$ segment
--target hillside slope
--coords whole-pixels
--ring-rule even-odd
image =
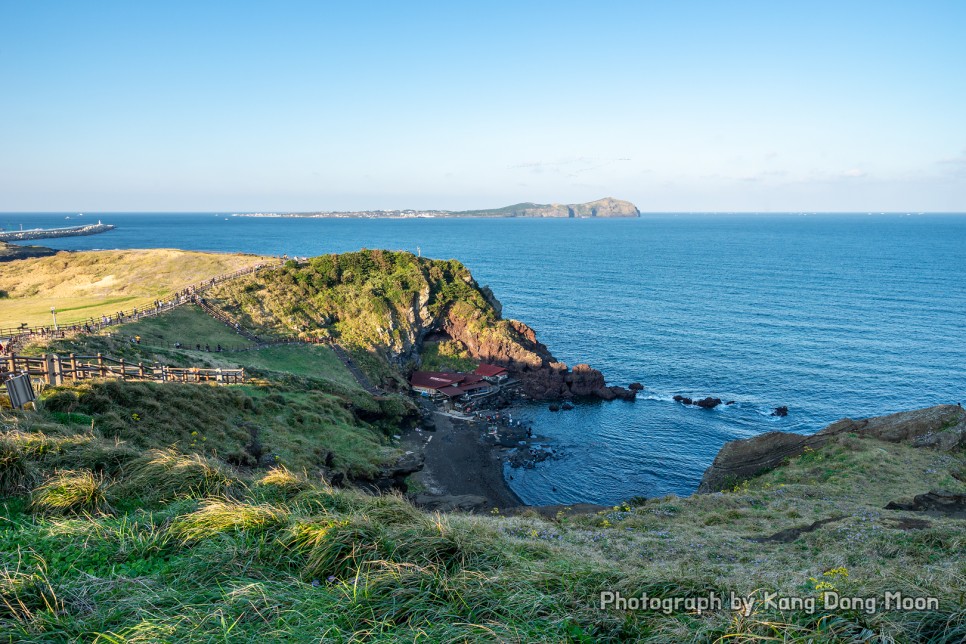
[[[584,365],[571,372],[537,341],[535,332],[523,323],[502,318],[500,304],[488,288],[479,286],[465,267],[456,260],[434,260],[403,252],[365,250],[354,253],[319,256],[302,265],[291,262],[277,269],[264,271],[217,287],[208,294],[209,300],[248,326],[265,335],[297,335],[303,338],[335,339],[341,344],[376,353],[403,371],[419,364],[421,347],[428,336],[455,342],[472,358],[505,365],[521,378],[532,396],[542,398],[594,394],[605,386],[602,374]]]
[[[615,642],[619,641],[960,642],[965,638],[966,522],[941,513],[884,509],[887,504],[937,488],[966,497],[966,465],[962,451],[947,453],[843,435],[725,493],[640,500],[592,514],[574,515],[564,509],[548,521],[533,513],[514,517],[425,514],[397,496],[375,497],[331,487],[326,480],[277,467],[236,467],[217,457],[141,443],[135,434],[116,442],[51,407],[64,402],[57,392],[41,412],[0,412],[0,639],[27,642],[78,641],[489,641]],[[660,601],[639,611],[600,602],[604,592]],[[887,593],[935,599],[922,608],[890,609],[884,604]],[[136,389],[104,393],[109,398],[149,401]],[[858,608],[827,604],[836,597],[863,598]],[[696,606],[716,595],[724,605],[698,612]],[[740,611],[730,609],[731,593],[748,602]],[[239,394],[221,390],[214,395],[230,402]],[[775,603],[781,598],[796,598],[797,608]]]
[[[60,325],[84,321],[89,318],[151,305],[154,300],[166,298],[178,290],[212,277],[264,262],[266,258],[253,255],[192,252],[168,249],[114,251],[60,252],[52,256],[0,263],[0,292],[6,293],[0,313],[0,327],[16,326],[24,322],[30,325],[47,325],[52,323],[50,308],[56,306]]]

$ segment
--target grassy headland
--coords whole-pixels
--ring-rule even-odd
[[[252,255],[204,253],[165,249],[147,250],[99,251],[71,253],[62,252],[52,256],[3,263],[0,269],[0,292],[4,293],[2,319],[5,326],[14,326],[25,322],[30,325],[48,325],[52,324],[50,308],[56,306],[58,323],[68,324],[132,309],[150,306],[154,300],[163,299],[183,288],[215,276],[228,273],[263,262],[265,258]]]
[[[111,329],[111,336],[80,336],[30,350],[117,353],[130,360],[249,365],[257,378],[238,386],[98,381],[46,389],[36,411],[0,411],[0,641],[434,641],[619,641],[962,642],[966,636],[966,522],[952,515],[883,509],[886,504],[938,488],[966,495],[966,455],[960,450],[946,453],[844,434],[724,493],[633,500],[602,512],[479,516],[424,513],[398,495],[374,496],[333,483],[374,478],[399,455],[391,438],[411,414],[399,397],[373,397],[357,386],[326,346],[282,346],[218,354],[172,346],[229,343],[230,329],[187,306],[158,318]],[[427,328],[454,318],[485,332],[502,333],[496,310],[461,265],[375,251],[322,258],[229,282],[213,295],[241,319],[280,334],[330,334],[355,345],[355,356],[390,374]],[[686,608],[631,611],[599,606],[601,592],[662,599],[724,597],[724,609],[700,612]],[[823,601],[834,595],[883,599],[887,592],[938,599],[938,605],[912,610],[829,609]],[[814,611],[767,604],[769,593],[816,602]],[[729,610],[730,594],[758,599],[746,611]],[[439,345],[436,359],[465,359],[459,347]]]

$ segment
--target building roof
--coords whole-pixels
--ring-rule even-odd
[[[475,373],[483,377],[496,377],[507,373],[507,369],[498,365],[484,364],[480,364],[475,371]]]
[[[492,386],[486,382],[476,382],[478,383],[462,384],[458,388],[465,392],[473,391],[481,389],[488,389]]]
[[[410,384],[414,387],[418,387],[432,389],[438,389],[459,383],[463,381],[465,377],[463,374],[435,372],[416,371],[411,375]]]
[[[453,386],[447,386],[436,390],[440,393],[449,397],[458,397],[464,394],[465,392],[461,387]]]

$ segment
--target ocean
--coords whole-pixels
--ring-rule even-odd
[[[560,456],[529,469],[506,470],[510,487],[528,504],[589,502],[612,504],[631,497],[691,494],[720,447],[727,441],[776,430],[810,433],[841,417],[861,418],[942,403],[966,402],[966,216],[901,214],[777,214],[773,215],[657,214],[621,220],[449,219],[368,220],[236,218],[228,214],[96,213],[0,214],[0,226],[7,228],[93,223],[100,219],[119,228],[103,235],[35,241],[59,249],[176,247],[185,249],[307,256],[369,248],[420,251],[424,256],[458,259],[469,267],[480,284],[491,286],[504,306],[504,316],[527,322],[556,356],[571,366],[584,361],[603,371],[610,385],[640,382],[646,387],[636,402],[593,402],[555,413],[535,403],[516,410]],[[736,404],[709,410],[682,406],[671,399],[676,394],[692,397],[714,396]],[[770,415],[780,404],[790,408],[787,418]]]

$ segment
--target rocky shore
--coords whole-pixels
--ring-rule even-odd
[[[0,240],[0,262],[12,261],[22,259],[26,259],[38,257],[45,257],[53,255],[60,251],[41,246],[10,244]]]

